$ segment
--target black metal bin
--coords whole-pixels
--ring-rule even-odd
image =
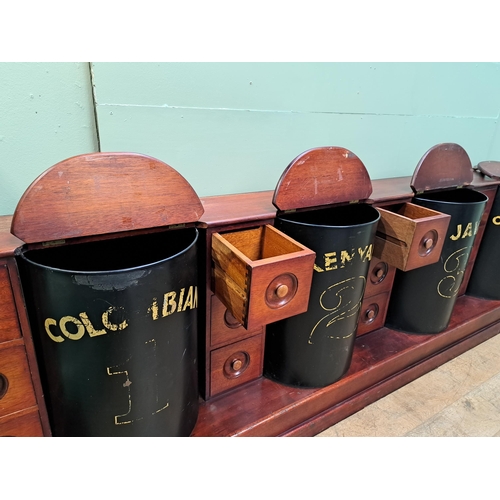
[[[474,264],[466,292],[468,295],[491,300],[500,300],[500,268],[496,263],[500,254],[500,191],[497,189],[489,215],[488,219],[486,222],[482,239]],[[500,162],[480,162],[477,168],[482,171],[498,180],[500,172]]]
[[[264,375],[283,384],[301,387],[323,387],[333,383],[342,377],[348,369],[351,361],[356,331],[369,265],[373,252],[373,242],[380,214],[376,209],[366,203],[355,203],[304,211],[286,212],[287,205],[275,193],[275,205],[285,210],[279,211],[274,225],[281,231],[314,251],[316,256],[307,312],[267,325],[264,361]],[[363,164],[354,154],[341,148],[320,148],[305,153],[294,160],[282,176],[277,188],[290,185],[290,168],[306,171],[297,181],[297,187],[303,188],[304,183],[311,183],[311,198],[305,203],[326,205],[325,201],[332,203],[367,199],[371,193],[371,182]],[[328,192],[329,199],[322,197],[321,188]],[[298,198],[294,197],[290,203],[296,204]],[[302,192],[300,199],[307,199]],[[354,178],[363,180],[355,183]],[[347,185],[348,192],[342,189]]]
[[[412,187],[418,191],[412,202],[449,215],[451,218],[439,262],[406,272],[398,270],[393,285],[386,321],[386,326],[409,333],[424,334],[437,334],[446,329],[451,317],[477,230],[488,199],[484,194],[466,187],[472,180],[473,172],[469,157],[462,147],[455,144],[443,144],[434,147],[426,153],[419,164],[412,180]],[[415,188],[424,182],[426,189]]]
[[[198,413],[197,324],[198,309],[197,228],[172,229],[173,225],[160,230],[153,229],[101,238],[87,238],[68,242],[61,240],[45,245],[26,245],[17,251],[17,256],[44,392],[52,434],[58,436],[189,436],[195,426]],[[99,171],[86,172],[86,177],[97,178],[102,186],[102,165],[114,165],[105,175],[125,175],[125,166],[132,161],[136,168],[128,182],[138,190],[137,177],[144,173],[141,165],[152,171],[160,169],[159,175],[174,178],[180,175],[165,164],[148,157],[133,156],[91,155],[101,166]],[[12,228],[25,227],[29,213],[25,207],[33,203],[38,192],[35,185],[19,203]],[[77,162],[57,164],[55,173],[66,181],[83,162],[77,157]],[[44,183],[46,188],[54,171],[48,169]],[[155,178],[161,196],[161,181]],[[145,224],[152,223],[144,216]],[[153,203],[154,197],[145,203]],[[113,169],[118,164],[119,172]]]

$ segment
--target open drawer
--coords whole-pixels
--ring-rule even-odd
[[[215,232],[212,236],[212,257],[214,265],[214,292],[237,320],[247,329],[274,322],[306,311],[308,303],[315,257],[316,253],[269,225],[256,228],[221,234]]]
[[[377,209],[381,215],[376,234],[374,249],[374,256],[392,265],[401,270],[406,271],[435,263],[439,260],[447,230],[450,222],[451,216],[411,203],[403,203]]]

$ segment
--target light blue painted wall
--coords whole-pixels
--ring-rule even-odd
[[[498,122],[500,107],[500,64],[492,63],[93,63],[93,70],[101,147],[102,151],[133,151],[152,155],[166,162],[183,174],[201,196],[273,189],[286,166],[295,156],[312,147],[334,145],[349,148],[362,159],[373,179],[411,174],[422,154],[439,142],[457,142],[467,150],[473,163],[489,159],[500,159],[500,129]],[[12,213],[22,193],[39,174],[61,159],[98,150],[88,63],[0,63],[0,214]]]
[[[290,161],[304,150],[317,146],[334,145],[349,148],[362,159],[373,179],[411,174],[422,155],[433,145],[443,142],[457,142],[467,150],[473,163],[489,159],[500,159],[500,129],[498,125],[500,106],[500,64],[488,63],[94,63],[95,90],[102,151],[134,151],[152,155],[166,162],[183,174],[201,196],[219,194],[274,189],[281,174]]]
[[[26,189],[37,176],[54,164],[68,157],[98,150],[95,128],[94,113],[88,63],[0,63],[0,215],[13,213],[18,201]]]

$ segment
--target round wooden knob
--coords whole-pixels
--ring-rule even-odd
[[[280,299],[285,297],[288,293],[289,289],[287,285],[283,284],[281,284],[276,288],[275,293]]]
[[[374,310],[372,309],[371,309],[367,311],[366,316],[370,320],[374,318],[376,314]]]
[[[274,278],[269,284],[265,292],[265,299],[267,306],[273,309],[281,308],[290,302],[294,297],[298,288],[298,281],[295,275],[288,273],[284,273]]]
[[[9,382],[6,376],[1,373],[0,374],[0,399],[2,399],[5,395],[7,392],[9,386]]]
[[[224,316],[224,322],[227,327],[233,329],[237,328],[243,325],[236,319],[230,311],[226,309]]]
[[[236,359],[232,361],[231,366],[232,370],[236,371],[235,372],[240,370],[242,368],[243,364],[243,363],[240,359]]]
[[[370,273],[370,279],[371,283],[375,284],[375,285],[380,283],[386,278],[388,271],[388,264],[382,261],[378,262]]]
[[[424,234],[419,244],[418,251],[420,256],[424,257],[430,254],[434,249],[439,239],[438,234],[436,230],[431,230]]]
[[[226,378],[232,379],[240,377],[246,370],[249,366],[250,362],[250,356],[247,352],[243,351],[239,351],[231,354],[226,360],[223,366],[223,373]]]

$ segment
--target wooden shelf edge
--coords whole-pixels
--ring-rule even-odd
[[[474,346],[472,338],[480,343],[481,335],[495,335],[500,329],[500,302],[477,299],[464,295],[457,300],[454,313],[448,330],[436,335],[411,335],[384,328],[358,338],[350,370],[340,381],[325,388],[317,389],[306,389],[287,387],[262,377],[255,381],[206,402],[201,401],[198,421],[192,436],[255,436],[314,435],[329,426],[329,422],[339,421],[366,405],[377,400],[457,355]]]
[[[472,334],[451,346],[419,362],[348,399],[290,430],[279,436],[285,437],[313,437],[325,430],[382,398],[458,356],[500,333],[500,321],[491,326]]]

